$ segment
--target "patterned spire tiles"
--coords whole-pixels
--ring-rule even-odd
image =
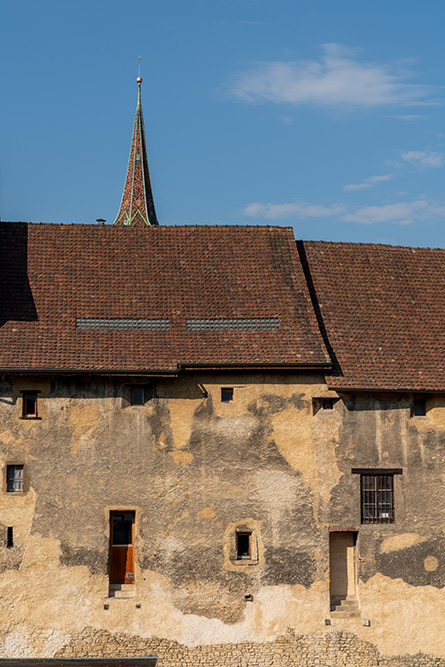
[[[152,225],[159,225],[156,216],[149,173],[141,99],[141,86],[142,78],[138,76],[138,100],[135,117],[128,167],[121,204],[114,225],[139,226]]]

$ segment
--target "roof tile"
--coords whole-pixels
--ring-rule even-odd
[[[330,376],[328,382],[337,389],[371,389],[425,391],[445,391],[445,249],[401,247],[371,244],[315,242],[299,242],[306,256],[315,294],[315,305],[320,315],[321,330],[325,329],[325,343],[333,352],[333,360],[337,362],[337,373]]]
[[[16,223],[0,223],[1,300],[0,305],[0,369],[54,369],[126,371],[137,372],[176,369],[178,365],[227,365],[295,364],[326,365],[329,361],[310,302],[308,291],[290,228],[217,226],[188,227],[134,227]],[[223,318],[279,318],[279,330],[187,331],[186,319],[218,319]],[[90,319],[170,319],[169,330],[76,329],[76,319]]]

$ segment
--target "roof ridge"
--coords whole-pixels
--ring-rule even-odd
[[[258,230],[275,230],[290,232],[294,233],[292,226],[270,225],[261,225],[251,224],[241,225],[221,224],[215,223],[213,224],[193,224],[173,225],[171,224],[159,226],[159,229],[167,230],[170,229],[223,229]],[[76,227],[102,229],[112,229],[121,225],[107,224],[109,225],[94,223],[84,222],[52,222],[14,221],[0,221],[0,224],[19,224],[36,226],[67,227]],[[147,225],[140,227],[133,225],[132,227],[138,229],[149,229],[152,225]]]
[[[340,246],[359,246],[370,247],[403,249],[424,250],[445,250],[445,248],[437,246],[418,246],[404,245],[369,242],[338,241],[310,240],[301,240],[299,239],[295,242],[301,242],[304,244]]]

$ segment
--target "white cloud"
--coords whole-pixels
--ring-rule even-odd
[[[288,103],[293,105],[308,104],[315,104],[327,106],[342,105],[367,107],[391,104],[408,104],[423,100],[430,91],[429,87],[404,83],[407,74],[391,70],[387,65],[359,61],[351,51],[337,44],[328,44],[323,46],[324,54],[319,60],[303,60],[284,62],[259,62],[247,70],[237,73],[234,77],[230,92],[233,97],[241,101],[251,103],[261,102]]]
[[[391,117],[398,119],[408,121],[421,120],[426,119],[429,117],[427,115],[417,114],[396,114],[398,115],[394,115]]]
[[[358,208],[354,211],[343,216],[343,220],[347,222],[354,222],[362,224],[385,223],[411,224],[421,213],[423,217],[429,204],[423,200],[419,200],[412,202],[401,202],[379,206],[370,206]]]
[[[372,184],[365,181],[361,182],[363,183],[357,184],[350,184],[343,187],[343,190],[348,191],[353,191],[372,188],[373,186]]]
[[[387,181],[393,178],[395,176],[392,174],[387,174],[383,175],[377,175],[366,178],[361,183],[357,184],[350,184],[343,187],[343,190],[348,191],[352,191],[373,188],[376,183]]]
[[[445,157],[444,153],[429,151],[408,151],[401,154],[402,159],[421,170],[425,168],[438,168],[443,166],[443,162]]]
[[[281,219],[294,217],[303,219],[308,218],[326,217],[338,215],[346,210],[343,207],[336,204],[327,207],[320,205],[313,205],[302,203],[286,203],[280,204],[255,202],[247,205],[243,210],[243,214],[249,217],[268,219]]]
[[[395,176],[392,174],[387,174],[383,175],[376,175],[372,176],[365,180],[373,184],[381,182],[387,181],[393,178]]]
[[[256,202],[248,205],[243,209],[243,214],[249,217],[276,220],[288,218],[302,219],[309,218],[319,218],[336,217],[339,221],[361,224],[395,224],[402,225],[411,224],[417,221],[445,218],[445,206],[429,202],[424,199],[419,199],[411,202],[403,201],[390,204],[346,208],[338,203],[327,206],[304,203],[284,203],[280,204]]]

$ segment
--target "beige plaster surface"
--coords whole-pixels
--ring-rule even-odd
[[[423,542],[427,539],[423,536],[415,533],[403,533],[399,534],[393,535],[383,540],[380,546],[380,553],[386,553],[398,550],[407,548],[415,544]]]
[[[300,635],[330,632],[324,622],[329,616],[329,530],[333,525],[360,531],[360,574],[356,593],[360,604],[360,618],[332,618],[333,626],[344,629],[389,655],[425,653],[445,658],[445,588],[438,585],[412,584],[399,577],[392,558],[416,555],[420,575],[439,576],[441,565],[435,541],[443,533],[444,501],[439,492],[445,473],[440,450],[444,405],[434,403],[423,421],[412,420],[403,401],[381,410],[382,399],[361,399],[368,409],[337,400],[333,410],[313,412],[313,399],[326,395],[326,385],[313,375],[225,375],[162,381],[156,396],[144,406],[122,407],[122,400],[99,388],[95,397],[69,399],[50,396],[50,383],[43,384],[39,407],[40,421],[19,420],[20,406],[8,402],[0,404],[0,462],[3,468],[19,452],[31,472],[29,492],[17,494],[0,493],[0,525],[14,527],[16,558],[0,545],[0,621],[6,635],[4,652],[10,657],[53,655],[73,635],[88,627],[147,638],[155,636],[193,646],[249,641],[269,643],[291,628]],[[134,508],[136,512],[136,597],[126,600],[109,598],[107,567],[109,510]],[[405,467],[396,483],[397,523],[388,527],[360,526],[359,479],[350,469],[383,466]],[[230,556],[235,530],[241,525],[253,531],[258,549],[258,562],[237,564]],[[221,404],[220,387],[234,387],[234,402]],[[426,503],[417,500],[425,484],[428,479],[434,487]],[[371,620],[370,627],[363,627],[362,618]],[[386,567],[388,576],[377,570]]]

